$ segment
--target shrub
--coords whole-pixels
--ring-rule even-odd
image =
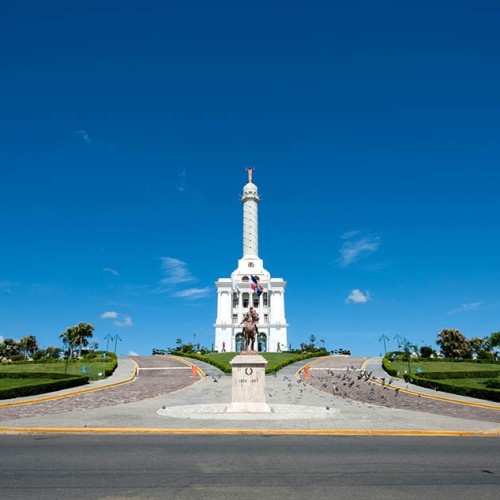
[[[0,399],[6,399],[29,396],[51,392],[84,385],[88,383],[88,377],[83,375],[68,375],[53,373],[1,373],[0,377],[9,378],[22,378],[35,379],[32,383],[20,387],[0,390]],[[37,378],[45,380],[36,381]],[[49,381],[46,379],[52,379]]]
[[[396,377],[398,376],[398,372],[396,369],[392,368],[392,364],[390,360],[386,357],[383,358],[382,362],[382,366],[385,371],[391,376]]]
[[[457,386],[450,383],[445,383],[435,379],[425,378],[416,374],[409,375],[405,374],[404,377],[405,381],[412,383],[419,386],[432,389],[475,398],[491,400],[491,401],[500,402],[500,391],[496,390],[493,388],[481,388]],[[480,375],[484,378],[484,372]],[[427,378],[430,374],[426,374]]]
[[[500,377],[496,377],[498,378],[490,379],[484,382],[484,384],[487,388],[496,389],[500,389]]]

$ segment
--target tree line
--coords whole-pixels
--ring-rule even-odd
[[[439,346],[442,356],[449,359],[470,359],[474,357],[478,359],[496,359],[496,354],[493,349],[500,347],[500,332],[496,332],[484,337],[475,337],[468,339],[457,329],[444,329],[437,335],[436,344]]]
[[[17,340],[10,338],[5,338],[0,344],[0,359],[11,360],[34,359],[32,360],[49,359],[59,359],[61,354],[65,353],[71,358],[76,354],[81,357],[83,348],[87,347],[93,336],[94,328],[91,324],[81,322],[77,325],[69,327],[59,335],[59,339],[62,341],[64,348],[50,346],[44,349],[40,349],[37,339],[34,335],[29,335]],[[93,342],[93,349],[97,349],[97,343]]]

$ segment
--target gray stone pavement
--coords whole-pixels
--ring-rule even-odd
[[[402,400],[399,394],[386,401],[371,398],[371,388],[364,393],[365,400],[348,392],[339,377],[360,369],[363,363],[375,374],[377,359],[329,357],[313,364],[310,369],[311,378],[295,377],[296,372],[308,362],[302,362],[286,367],[277,374],[266,377],[267,402],[274,411],[260,414],[228,414],[223,410],[231,400],[231,379],[212,366],[193,360],[206,374],[206,378],[192,377],[191,368],[172,358],[160,356],[151,358],[134,358],[143,368],[133,382],[81,395],[76,395],[58,400],[11,407],[0,407],[0,430],[17,429],[85,429],[111,432],[115,430],[169,432],[181,431],[194,432],[243,431],[326,432],[345,431],[367,433],[380,431],[417,433],[421,431],[499,434],[499,411],[492,409],[480,409],[490,416],[470,412],[459,415],[447,414],[441,409],[434,413],[420,405],[423,398],[407,395],[417,402],[407,407],[394,407],[396,399]],[[133,374],[134,364],[128,359],[119,359],[119,371],[106,382],[123,382]],[[430,400],[430,406],[450,403]],[[334,382],[342,387],[337,392],[333,387]],[[378,392],[380,386],[370,383]],[[324,382],[327,375],[332,379]],[[384,394],[388,389],[380,388]]]

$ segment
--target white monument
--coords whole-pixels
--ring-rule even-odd
[[[215,325],[215,350],[219,352],[238,352],[244,349],[245,344],[242,332],[241,320],[252,306],[260,318],[257,323],[258,331],[256,342],[256,350],[260,352],[273,352],[286,351],[288,347],[287,338],[287,323],[285,317],[284,295],[286,283],[282,278],[272,278],[269,272],[263,267],[263,260],[258,257],[258,207],[259,199],[258,190],[252,179],[254,168],[247,168],[248,176],[248,183],[244,186],[241,200],[243,204],[243,256],[238,262],[238,268],[232,272],[231,278],[221,278],[216,282],[217,292],[217,317]]]

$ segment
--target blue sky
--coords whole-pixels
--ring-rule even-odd
[[[176,338],[212,345],[216,312],[216,279],[229,276],[242,254],[242,209],[239,197],[246,179],[245,166],[255,166],[254,179],[261,193],[259,253],[271,275],[287,280],[286,311],[292,348],[313,334],[331,349],[342,347],[360,355],[377,355],[383,350],[379,336],[405,336],[416,343],[433,343],[442,328],[459,328],[467,337],[484,336],[500,329],[499,174],[500,141],[500,5],[497,1],[209,2],[58,1],[9,2],[3,6],[0,21],[0,163],[2,170],[0,189],[0,336],[15,338],[35,334],[41,346],[57,345],[60,332],[81,321],[92,323],[102,348],[107,334],[121,336],[118,353],[150,354],[152,348],[174,346]]]

